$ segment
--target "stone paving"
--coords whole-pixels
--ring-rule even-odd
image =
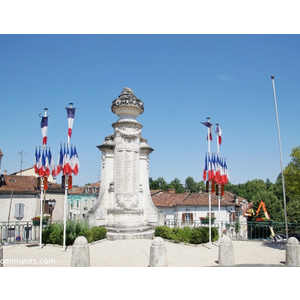
[[[150,246],[153,240],[148,239],[117,240],[113,241],[107,239],[89,245],[90,249],[90,263],[91,267],[148,267],[149,263],[150,250]],[[72,247],[70,245],[64,253],[62,247],[57,245],[45,245],[41,250],[38,244],[4,245],[3,250],[4,267],[71,267]],[[277,266],[275,267],[285,266],[285,259],[286,245],[273,242],[261,241],[233,241],[236,266]],[[212,243],[211,249],[209,249],[209,244],[193,245],[180,244],[168,241],[165,241],[167,252],[168,267],[218,267],[218,251],[219,247],[217,242]]]

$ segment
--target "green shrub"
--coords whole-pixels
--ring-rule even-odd
[[[91,230],[85,231],[82,235],[86,237],[88,242],[89,243],[100,240],[106,238],[107,229],[103,227],[93,227]]]
[[[209,227],[194,227],[192,230],[191,234],[190,243],[195,244],[205,243],[209,242]],[[211,239],[212,241],[216,241],[218,238],[218,232],[217,228],[213,227],[211,229]]]
[[[172,231],[171,238],[176,241],[179,242],[189,243],[191,235],[192,229],[190,227],[186,226],[182,228],[183,229],[176,227],[172,228]]]
[[[88,223],[86,222],[70,220],[67,220],[66,225],[66,245],[73,245],[75,239],[79,236],[85,236],[89,243],[95,241],[106,238],[106,228],[102,227],[96,227],[90,228]],[[63,245],[63,232],[64,228],[63,223],[55,223],[48,226],[43,230],[42,237],[42,243],[56,244]]]
[[[171,239],[172,237],[172,229],[170,227],[166,226],[159,226],[155,228],[155,232],[154,235],[157,236],[158,236],[164,239]]]

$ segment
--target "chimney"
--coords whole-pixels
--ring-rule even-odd
[[[175,194],[175,189],[168,189],[168,193],[171,194]]]

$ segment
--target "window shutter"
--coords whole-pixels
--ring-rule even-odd
[[[183,213],[182,216],[182,220],[184,223],[185,219],[185,213]]]
[[[189,214],[191,215],[191,222],[193,222],[193,213]]]
[[[25,207],[24,203],[16,203],[15,206],[15,218],[19,220],[21,220],[24,216],[24,207]]]

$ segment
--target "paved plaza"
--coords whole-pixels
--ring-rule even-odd
[[[90,253],[90,263],[91,267],[148,267],[149,263],[150,250],[150,246],[153,240],[147,239],[118,240],[112,241],[106,239],[89,245]],[[3,246],[3,251],[4,267],[71,267],[72,247],[70,245],[64,253],[62,247],[57,245],[45,245],[41,250],[38,244],[21,244],[17,245],[9,245]],[[274,266],[279,267],[285,266],[285,258],[286,246],[275,242],[259,241],[233,241],[236,266]],[[195,245],[188,245],[165,241],[167,252],[168,267],[218,267],[218,253],[219,249],[218,242],[213,242],[210,250],[209,244]]]

